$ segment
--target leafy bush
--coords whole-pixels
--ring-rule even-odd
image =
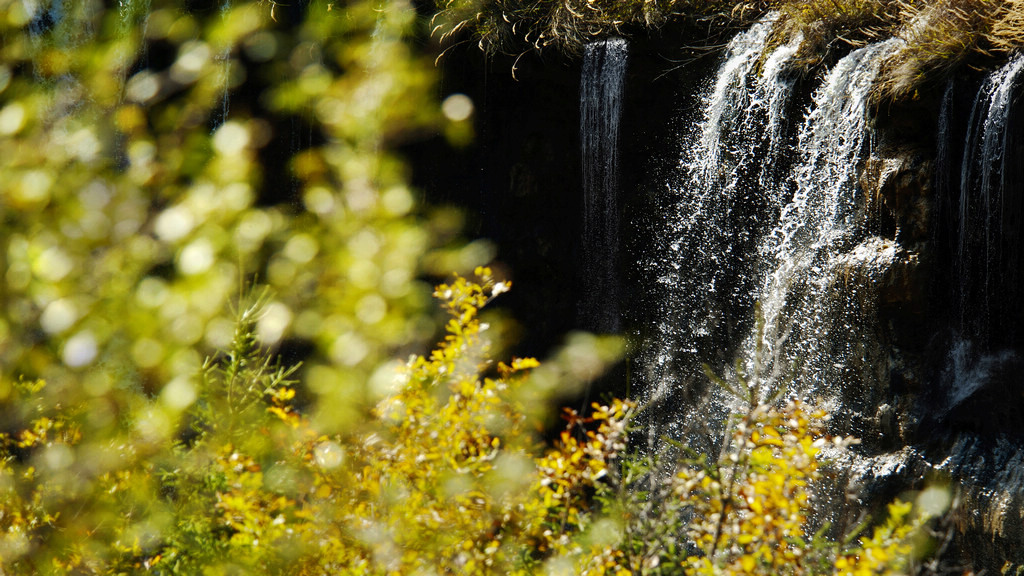
[[[199,397],[167,436],[95,443],[87,414],[47,394],[44,383],[21,381],[5,387],[8,405],[18,416],[17,432],[1,436],[0,478],[6,487],[0,507],[4,520],[0,549],[3,569],[16,573],[88,573],[226,574],[256,571],[296,574],[464,573],[469,574],[560,572],[587,574],[904,574],[911,557],[912,541],[929,515],[910,515],[910,504],[893,504],[888,520],[850,549],[807,532],[814,484],[821,480],[819,456],[824,446],[844,447],[853,441],[825,437],[822,413],[795,402],[778,409],[759,404],[735,420],[728,446],[718,461],[688,460],[665,483],[656,501],[639,489],[643,483],[658,482],[627,447],[629,422],[637,407],[627,400],[595,405],[586,418],[567,410],[567,426],[549,449],[537,444],[535,422],[521,409],[532,385],[523,377],[540,365],[530,358],[492,365],[479,309],[508,287],[480,268],[481,284],[458,279],[435,290],[450,316],[444,341],[428,356],[414,356],[396,376],[394,390],[345,433],[326,433],[296,408],[290,369],[277,367],[256,346],[256,306],[243,309],[231,347],[206,368]],[[124,417],[136,425],[147,422],[159,399],[134,406]]]

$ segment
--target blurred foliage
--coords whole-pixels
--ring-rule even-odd
[[[352,416],[377,400],[363,383],[393,370],[395,353],[420,349],[434,333],[423,275],[470,269],[490,258],[486,245],[458,243],[459,221],[450,211],[424,209],[406,183],[406,168],[390,150],[404,139],[445,122],[432,96],[433,68],[409,43],[418,23],[414,7],[404,1],[310,4],[308,20],[274,21],[271,4],[235,1],[207,10],[186,10],[177,2],[158,0],[122,2],[109,10],[98,0],[30,2],[4,0],[0,2],[0,157],[4,158],[0,183],[0,270],[0,364],[6,377],[44,378],[71,403],[85,403],[98,418],[118,420],[125,409],[122,387],[152,396],[167,388],[195,391],[203,358],[231,342],[235,322],[230,308],[251,277],[268,286],[270,295],[256,324],[259,342],[266,347],[288,343],[313,352],[302,373],[309,392],[325,409],[314,417],[332,429],[343,429]],[[301,145],[292,142],[297,126],[310,135]]]
[[[478,268],[479,283],[458,278],[434,291],[450,316],[444,341],[428,356],[413,356],[394,376],[387,394],[357,425],[344,432],[326,433],[294,406],[295,383],[256,346],[259,299],[239,313],[235,335],[223,355],[208,362],[196,402],[172,401],[184,411],[168,424],[175,433],[157,438],[150,426],[161,401],[141,402],[133,416],[148,426],[115,441],[89,430],[89,415],[53,395],[42,381],[18,381],[5,387],[12,412],[11,433],[0,436],[3,528],[0,538],[0,567],[5,573],[158,574],[404,574],[427,573],[492,574],[904,574],[914,559],[915,540],[936,507],[895,504],[871,537],[849,546],[805,534],[823,447],[843,448],[853,441],[824,436],[822,414],[796,402],[777,409],[760,404],[735,420],[726,450],[718,460],[683,460],[678,473],[661,482],[642,458],[628,451],[629,423],[637,407],[627,400],[594,405],[587,417],[566,409],[566,427],[549,448],[537,441],[538,422],[523,407],[535,401],[545,368],[571,383],[574,363],[556,361],[546,368],[529,358],[494,365],[480,308],[509,287]],[[586,346],[590,365],[598,369],[616,356],[614,340]],[[641,487],[663,483],[656,501]]]
[[[253,433],[254,407],[273,389],[285,396],[298,393],[323,431],[343,431],[359,424],[398,365],[393,358],[421,348],[435,332],[424,275],[471,268],[489,258],[486,245],[462,246],[453,213],[419,207],[400,160],[389,151],[405,138],[443,123],[432,98],[433,70],[409,42],[420,24],[409,2],[311,3],[308,20],[277,18],[270,3],[235,1],[205,8],[165,0],[133,0],[120,3],[0,0],[0,268],[5,274],[0,286],[0,433],[34,433],[12,445],[8,461],[27,465],[16,478],[31,488],[12,490],[13,475],[5,475],[4,495],[54,514],[32,513],[23,525],[4,515],[4,558],[33,557],[30,573],[98,562],[112,567],[149,549],[179,512],[153,495],[211,481],[209,466],[228,467],[233,450],[179,454],[178,441],[196,442],[221,425],[232,442],[270,442]],[[293,371],[248,364],[258,349],[286,344],[308,352],[299,389],[284,387]],[[216,520],[195,515],[167,549],[203,549],[214,560]],[[260,306],[232,313],[251,277],[270,288]],[[49,383],[39,397],[31,400],[18,391],[19,378]],[[39,543],[61,552],[52,565],[36,563]],[[204,359],[230,347],[231,360],[204,367]],[[46,442],[47,465],[36,464],[29,448]],[[188,507],[207,515],[216,503],[200,498]],[[309,130],[308,142],[291,144],[296,125]]]

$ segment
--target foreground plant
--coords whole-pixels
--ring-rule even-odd
[[[652,483],[651,468],[628,450],[629,423],[637,407],[627,400],[594,405],[588,415],[565,411],[566,427],[552,444],[544,448],[523,405],[544,369],[532,358],[493,364],[480,309],[509,287],[482,268],[475,283],[458,277],[435,291],[449,315],[444,341],[429,356],[415,356],[396,372],[392,390],[345,433],[322,433],[294,402],[298,383],[254,344],[259,307],[242,307],[233,345],[204,371],[196,403],[171,422],[172,434],[155,434],[160,398],[125,408],[126,431],[114,420],[98,431],[87,414],[47,394],[43,382],[4,384],[5,408],[15,408],[0,441],[0,481],[5,489],[0,504],[0,569],[3,573],[162,574],[231,574],[257,571],[287,574],[399,574],[422,573],[499,574],[898,574],[907,568],[914,538],[928,517],[895,504],[888,520],[853,548],[809,534],[814,485],[821,480],[820,455],[826,445],[842,448],[853,441],[824,435],[824,414],[797,402],[778,408],[758,404],[736,419],[722,458],[688,460],[652,495],[641,490]]]
[[[589,422],[601,421],[580,441],[570,434],[545,453],[536,439],[537,421],[529,421],[523,408],[523,376],[539,364],[530,358],[493,365],[478,310],[509,287],[492,279],[488,269],[478,269],[479,283],[459,278],[435,291],[450,316],[444,341],[428,356],[416,356],[394,374],[393,391],[342,433],[326,434],[295,405],[294,368],[281,367],[256,345],[260,305],[242,306],[232,344],[222,355],[209,361],[194,390],[183,384],[150,401],[137,398],[118,421],[90,430],[90,416],[78,407],[65,405],[40,382],[7,383],[1,390],[13,433],[0,435],[0,519],[0,569],[4,573],[87,573],[226,574],[257,570],[294,574],[451,572],[468,573],[528,573],[552,555],[581,555],[573,537],[585,523],[591,493],[623,446],[628,403],[602,407]],[[174,416],[162,410],[167,404],[188,407]]]
[[[823,503],[814,501],[814,491],[823,480],[821,459],[823,450],[843,450],[855,442],[854,438],[828,437],[823,427],[828,415],[798,402],[790,402],[777,409],[760,404],[736,422],[726,452],[714,466],[685,466],[672,481],[674,492],[693,513],[694,520],[687,526],[687,534],[704,554],[688,557],[684,562],[686,574],[762,574],[767,575],[794,574],[905,574],[914,559],[914,542],[936,510],[924,509],[912,512],[912,504],[899,502],[889,506],[887,519],[872,534],[847,550],[842,543],[824,538],[828,526],[817,526],[812,515]]]

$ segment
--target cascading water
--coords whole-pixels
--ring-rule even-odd
[[[1021,203],[1019,191],[1009,190],[1013,167],[1008,162],[1011,134],[1010,123],[1013,97],[1024,67],[1024,55],[1020,55],[987,77],[977,95],[972,109],[961,169],[955,275],[957,279],[960,336],[986,349],[998,343],[992,341],[994,333],[1002,339],[1011,338],[1018,328],[1001,304],[1013,300],[1019,280],[1020,255],[1019,232],[1021,221]]]
[[[870,298],[859,296],[856,282],[848,282],[850,274],[878,275],[895,259],[898,249],[892,242],[866,237],[867,200],[857,181],[859,165],[868,145],[868,95],[883,60],[901,44],[895,39],[857,49],[836,63],[817,92],[798,137],[798,161],[787,181],[791,193],[775,227],[759,250],[767,270],[758,297],[764,322],[764,334],[752,334],[745,345],[749,371],[760,371],[770,386],[793,374],[794,369],[799,375],[793,394],[820,393],[858,376],[848,373],[864,361],[866,336],[860,319],[869,317]],[[764,367],[752,367],[751,361],[758,346]]]
[[[684,440],[700,452],[715,449],[716,423],[738,403],[708,387],[699,367],[705,361],[717,370],[737,355],[764,391],[786,381],[788,395],[817,401],[832,412],[837,431],[868,437],[860,450],[837,456],[847,477],[881,490],[917,481],[935,469],[952,475],[983,520],[964,519],[980,533],[1020,539],[1017,514],[1024,506],[1024,453],[1006,432],[1018,433],[1024,425],[1005,399],[1019,397],[1020,354],[1008,349],[1020,344],[1011,324],[1020,324],[1021,196],[1024,168],[1013,161],[1024,149],[1012,109],[1024,67],[1022,55],[988,77],[975,102],[965,140],[957,143],[956,87],[951,82],[941,97],[936,147],[912,148],[874,139],[878,128],[869,122],[870,95],[882,65],[904,45],[899,38],[869,45],[842,57],[823,78],[794,139],[785,125],[786,107],[794,98],[787,70],[795,45],[762,57],[772,24],[764,20],[734,39],[703,102],[703,123],[687,142],[677,184],[668,186],[664,224],[647,265],[662,307],[646,360],[648,401],[661,408],[647,411],[650,448],[660,449],[662,435]],[[953,257],[961,337],[953,339],[948,367],[907,368],[891,324],[897,306],[918,293],[917,253],[943,243],[942,221],[955,229],[942,252]],[[931,236],[909,229],[930,218],[941,220]],[[934,181],[927,176],[929,162],[916,160],[931,151],[936,169]],[[906,206],[922,206],[926,198],[936,210],[908,213]],[[839,508],[822,510],[823,517],[842,522]],[[979,407],[991,415],[990,422],[977,422]],[[751,320],[756,301],[764,324]],[[993,341],[1013,343],[1009,348],[992,349]],[[902,380],[926,374],[934,380]]]
[[[667,404],[663,423],[650,422],[650,439],[664,434],[697,442],[699,435],[687,429],[691,425],[712,427],[722,414],[708,414],[700,420],[679,418],[679,411],[698,404],[704,393],[701,365],[713,355],[736,347],[737,324],[748,321],[757,276],[756,246],[773,223],[769,215],[778,213],[777,175],[783,171],[788,132],[786,119],[795,80],[790,64],[800,39],[780,47],[761,60],[775,17],[771,15],[731,40],[715,80],[702,100],[703,122],[685,141],[682,159],[674,181],[668,185],[664,209],[667,216],[656,231],[657,243],[645,264],[655,282],[660,307],[655,333],[655,343],[645,359],[649,401]]]
[[[580,133],[582,152],[584,204],[583,257],[583,295],[580,306],[580,316],[585,328],[600,332],[617,332],[620,326],[619,275],[619,204],[618,200],[619,152],[619,132],[625,76],[628,60],[628,44],[623,38],[610,38],[589,43],[585,48],[580,91]]]
[[[1020,423],[1012,408],[1019,393],[1019,376],[1024,365],[1020,352],[1020,260],[1022,250],[1020,228],[1024,214],[1020,192],[1024,180],[1020,165],[1021,142],[1016,134],[1019,128],[1014,105],[1024,71],[1024,55],[1019,55],[987,76],[975,96],[962,142],[963,152],[957,179],[952,179],[950,189],[951,243],[954,326],[945,368],[940,376],[942,394],[937,394],[941,407],[936,417],[954,432],[955,441],[938,467],[968,481],[967,497],[975,509],[982,511],[969,521],[986,523],[985,530],[997,535],[1014,534],[1020,519],[1015,517],[1024,506],[1020,495],[1024,486],[1024,452],[1014,443],[1006,440]],[[940,117],[940,151],[954,148],[957,143],[947,126],[949,119],[945,113]],[[985,422],[961,425],[979,411],[986,412]],[[944,166],[939,164],[939,179],[944,178]]]
[[[758,159],[758,184],[762,190],[776,191],[778,180],[785,166],[784,156],[786,151],[788,121],[788,107],[796,77],[789,68],[804,38],[799,36],[772,52],[765,61],[752,98],[751,111],[756,113],[761,110],[767,117],[763,133],[757,141],[764,146],[766,154],[759,155],[755,146],[749,146],[748,160]],[[778,207],[778,194],[772,193],[772,207]]]
[[[935,192],[935,210],[936,216],[931,223],[931,232],[930,237],[936,248],[937,257],[942,261],[953,261],[953,256],[956,252],[957,237],[947,231],[958,228],[957,206],[960,188],[960,180],[959,176],[961,159],[956,157],[956,124],[954,119],[957,83],[951,78],[946,84],[941,101],[936,132],[936,144],[934,178]],[[952,299],[952,294],[943,294],[943,296]]]

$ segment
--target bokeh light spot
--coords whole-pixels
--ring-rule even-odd
[[[4,107],[0,112],[0,134],[7,135],[11,135],[16,133],[21,130],[25,123],[26,117],[26,111],[22,104],[15,102]]]
[[[464,94],[456,93],[447,97],[442,104],[442,112],[449,120],[456,121],[463,121],[468,119],[474,112],[474,105],[472,100]]]
[[[341,465],[344,460],[344,452],[341,446],[332,440],[319,443],[314,450],[314,457],[318,466],[327,469],[331,469],[336,468]]]
[[[215,255],[213,247],[207,238],[199,238],[186,246],[181,252],[178,265],[181,272],[186,275],[197,275],[205,272],[210,269],[215,259]]]
[[[160,394],[161,401],[167,406],[175,410],[183,410],[193,404],[197,397],[196,389],[190,378],[186,376],[178,376],[166,384]]]
[[[50,303],[44,310],[40,318],[40,325],[44,331],[50,334],[58,334],[70,328],[78,319],[79,315],[76,307],[69,299],[60,299]]]
[[[95,337],[90,331],[86,330],[78,333],[72,337],[66,342],[63,350],[62,359],[67,366],[74,368],[86,366],[91,363],[96,358],[98,351],[98,346]]]
[[[154,225],[154,231],[159,238],[169,242],[173,242],[182,238],[191,232],[194,227],[195,223],[193,215],[186,207],[180,206],[172,206],[164,211],[158,216]]]
[[[367,344],[360,335],[354,332],[348,332],[336,338],[330,347],[329,354],[332,360],[341,364],[348,366],[354,366],[363,360],[369,354],[369,348]]]
[[[51,247],[42,252],[38,258],[33,262],[33,271],[37,276],[46,281],[55,282],[59,281],[68,275],[72,270],[74,266],[73,262],[69,256],[62,250],[56,247]]]
[[[159,77],[148,70],[143,70],[132,77],[128,82],[126,88],[126,94],[129,99],[138,103],[143,104],[151,100],[158,94],[160,87],[160,82]]]
[[[285,332],[291,324],[293,317],[291,309],[283,303],[278,302],[274,302],[267,305],[257,325],[257,333],[261,342],[268,345],[278,342],[283,336]]]
[[[250,140],[250,136],[248,130],[238,122],[231,121],[226,123],[217,130],[213,138],[213,145],[215,150],[221,154],[228,156],[237,154],[244,150],[249,144]]]

